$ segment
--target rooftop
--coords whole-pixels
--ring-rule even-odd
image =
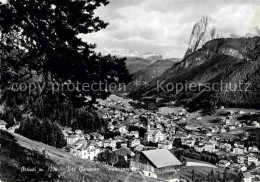
[[[4,120],[0,120],[0,125],[7,125],[7,124]]]
[[[141,152],[151,161],[157,168],[160,168],[170,166],[175,166],[183,164],[168,150],[166,149],[158,149],[156,150],[149,150]]]

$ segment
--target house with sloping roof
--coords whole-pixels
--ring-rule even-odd
[[[234,147],[232,153],[237,154],[243,154],[248,151],[247,150],[245,147]]]
[[[138,145],[140,145],[141,141],[140,143],[140,139],[132,139],[128,140],[128,146],[130,147],[134,147]]]
[[[172,149],[172,141],[164,140],[166,141],[159,142],[157,143],[157,147],[160,149],[170,149],[168,150]]]
[[[109,147],[114,148],[112,149],[116,148],[116,146],[117,140],[114,140],[110,138],[111,139],[105,140],[103,142],[103,146],[104,148]]]
[[[139,132],[137,131],[131,131],[129,134],[129,136],[134,136],[135,138],[139,138]]]
[[[153,150],[149,150],[143,151],[139,154],[136,155],[131,159],[130,164],[130,169],[135,170],[141,171],[143,172],[145,176],[161,179],[166,180],[174,179],[178,176],[179,170],[179,166],[183,164],[167,149],[157,149]]]
[[[252,177],[250,173],[251,172],[247,172],[243,173],[243,178],[242,182],[252,182]]]
[[[145,150],[146,147],[144,145],[140,144],[138,145],[134,147],[133,146],[133,151],[136,152],[140,152],[144,150]]]
[[[4,120],[0,120],[0,129],[5,130],[6,130],[6,126],[7,124]]]
[[[152,142],[156,143],[160,141],[163,141],[165,138],[164,134],[159,130],[155,129],[152,129],[148,131],[147,132],[145,135],[145,141],[148,142]]]
[[[83,140],[84,138],[84,136],[82,135],[75,134],[71,134],[67,136],[65,136],[65,140],[66,139],[68,145],[72,145],[73,144],[79,140]]]
[[[85,140],[78,140],[77,142],[72,145],[68,147],[70,153],[74,155],[83,159],[94,160],[100,152],[101,151],[100,148],[96,142],[92,140],[89,141]]]
[[[225,168],[231,165],[231,163],[229,161],[225,160],[220,160],[217,164],[217,166],[224,168]]]

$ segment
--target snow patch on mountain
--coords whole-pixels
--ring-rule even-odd
[[[114,56],[121,57],[132,57],[141,58],[146,60],[150,62],[151,64],[159,60],[161,60],[163,59],[162,55],[158,54],[150,53],[142,54],[137,51],[133,50],[131,50],[120,48],[104,48],[100,49],[97,49],[95,50],[103,55],[109,55],[109,54]]]

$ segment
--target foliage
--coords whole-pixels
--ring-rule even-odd
[[[193,159],[210,163],[215,164],[220,160],[218,156],[214,153],[210,153],[205,151],[201,152],[197,152],[194,148],[191,148],[187,146],[178,146],[178,148],[172,151],[175,156],[180,159],[180,158],[185,157],[192,159]],[[180,147],[184,147],[187,149],[184,149],[180,150]]]
[[[109,163],[112,164],[113,167],[115,163],[116,165],[119,161],[118,155],[116,153],[112,152],[111,154],[110,152],[109,159]]]
[[[10,88],[13,83],[24,83],[27,87],[31,83],[44,85],[44,91],[35,90],[31,93],[19,91],[17,95],[22,98],[22,102],[17,102],[10,108],[23,106],[25,111],[30,111],[40,118],[45,117],[45,113],[52,121],[53,117],[66,125],[73,120],[78,118],[71,116],[79,112],[82,119],[86,119],[89,115],[86,116],[76,109],[89,105],[92,107],[97,98],[107,98],[111,93],[107,85],[112,84],[127,83],[131,80],[131,76],[127,70],[125,64],[125,59],[109,56],[102,56],[94,52],[95,45],[90,44],[81,40],[80,35],[95,32],[105,28],[108,24],[96,17],[94,11],[102,5],[108,5],[108,0],[99,0],[95,1],[85,0],[76,1],[72,0],[65,1],[49,0],[36,1],[24,0],[10,0],[0,6],[0,26],[1,36],[0,49],[1,65],[0,69],[1,77],[1,91],[10,93]],[[68,88],[71,83],[81,85],[73,90],[58,88],[54,93],[54,86],[58,86],[62,85]],[[1,98],[1,103],[9,103],[8,100],[12,100],[15,94],[12,93],[5,98]],[[82,128],[85,128],[90,125],[81,121],[77,124]],[[97,120],[96,116],[89,116],[93,120]],[[86,102],[87,96],[90,96],[91,100]],[[83,89],[85,83],[90,87]],[[53,107],[57,108],[62,107],[56,111]],[[7,122],[12,126],[11,120]],[[94,126],[91,130],[98,127]],[[69,107],[68,111],[65,110]]]
[[[56,148],[61,148],[67,145],[63,134],[56,123],[50,122],[51,121],[46,119],[42,121],[41,121],[35,118],[31,119],[30,118],[26,118],[21,122],[20,126],[15,132],[20,134],[30,139],[42,142],[48,145],[58,147]]]

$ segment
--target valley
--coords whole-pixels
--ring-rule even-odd
[[[194,0],[185,1],[177,0],[166,1],[162,0],[151,1],[145,0],[74,0],[58,1],[0,0],[0,182],[154,182],[260,182],[260,176],[260,7],[257,1],[216,1]]]

